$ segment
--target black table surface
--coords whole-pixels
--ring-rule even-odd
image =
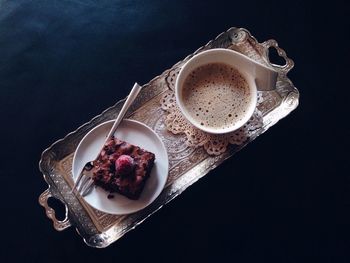
[[[63,262],[81,258],[85,262],[135,262],[153,261],[168,262],[196,261],[213,262],[350,262],[350,196],[349,159],[348,98],[349,80],[349,9],[345,2],[330,1],[326,4],[301,1],[188,1],[80,0],[42,1],[2,0],[0,4],[0,46],[1,180],[0,201],[1,215],[0,262]],[[97,249],[87,247],[73,228],[60,232],[55,231],[38,202],[38,197],[47,187],[37,167],[41,152],[54,142],[126,96],[134,81],[144,84],[219,34],[233,26],[246,28],[260,41],[274,38],[296,64],[289,76],[301,94],[299,107],[238,154],[199,181],[137,228],[107,248]],[[52,206],[60,208],[53,200]]]

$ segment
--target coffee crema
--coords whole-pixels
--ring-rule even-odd
[[[251,102],[250,88],[246,80],[238,70],[229,65],[222,63],[210,63],[197,68],[190,73],[185,80],[182,91],[182,98],[184,107],[190,116],[198,123],[202,126],[210,127],[219,130],[230,128],[245,117]]]

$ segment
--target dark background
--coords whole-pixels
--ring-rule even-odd
[[[0,0],[0,46],[1,180],[0,201],[1,215],[0,262],[62,262],[78,258],[85,262],[142,262],[150,260],[164,262],[200,261],[205,262],[350,262],[350,200],[348,107],[349,71],[349,9],[345,2],[330,1],[326,4],[309,4],[304,1],[163,1],[80,0],[42,1]],[[73,228],[57,233],[36,199],[47,187],[37,167],[41,152],[52,143],[126,96],[134,81],[144,84],[231,26],[245,27],[261,42],[271,38],[276,39],[280,45],[295,62],[295,67],[288,75],[301,93],[300,107],[238,154],[198,182],[136,229],[105,249],[88,248]]]

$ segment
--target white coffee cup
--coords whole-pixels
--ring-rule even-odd
[[[256,62],[249,58],[233,50],[217,48],[219,49],[211,49],[200,53],[194,56],[183,65],[176,80],[175,87],[175,94],[178,105],[181,111],[187,120],[197,128],[209,133],[216,134],[222,134],[235,131],[244,125],[252,116],[256,107],[257,99],[257,90],[271,90],[275,89],[278,73],[272,69]],[[187,111],[182,98],[182,93],[185,81],[189,74],[199,67],[211,63],[222,63],[237,69],[246,81],[249,87],[249,104],[244,114],[240,116],[239,120],[228,127],[224,127],[220,129],[200,124],[198,120]]]

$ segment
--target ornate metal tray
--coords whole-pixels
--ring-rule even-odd
[[[116,117],[122,105],[122,100],[106,110],[62,139],[58,140],[43,152],[39,165],[40,170],[49,187],[39,196],[39,203],[45,208],[46,214],[53,222],[54,228],[59,231],[63,230],[71,226],[75,227],[87,245],[101,248],[109,245],[140,224],[164,205],[179,195],[187,188],[257,137],[297,107],[299,98],[299,92],[288,78],[287,74],[294,66],[293,61],[287,57],[285,52],[280,48],[275,40],[269,40],[260,44],[246,29],[238,28],[231,28],[213,40],[167,70],[144,85],[139,96],[128,113],[126,117],[143,122],[153,129],[163,140],[167,148],[169,159],[169,175],[167,183],[161,195],[148,207],[134,214],[119,216],[103,213],[91,207],[81,198],[70,193],[72,186],[71,168],[73,155],[78,144],[85,134],[98,124]],[[263,92],[263,101],[258,108],[263,113],[263,126],[254,132],[248,141],[242,145],[229,147],[227,151],[217,156],[210,156],[201,147],[195,148],[188,147],[185,143],[184,135],[175,135],[167,131],[164,124],[164,112],[161,108],[159,102],[163,94],[169,90],[169,84],[178,68],[193,55],[208,49],[221,47],[233,49],[259,62],[274,68],[279,72],[276,91]],[[47,203],[49,197],[57,198],[64,203],[66,210],[66,216],[64,220],[60,221],[56,219],[54,210]],[[282,66],[269,63],[269,47],[275,48],[280,56],[284,58],[286,63]]]

